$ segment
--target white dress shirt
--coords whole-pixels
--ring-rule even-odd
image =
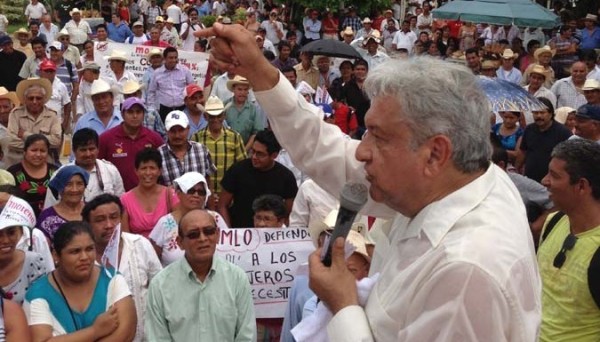
[[[81,19],[79,23],[77,23],[73,20],[71,20],[65,24],[64,28],[68,31],[71,38],[71,44],[77,45],[81,45],[88,39],[88,35],[92,34],[91,28],[87,21]]]
[[[70,103],[71,99],[68,91],[64,83],[55,77],[52,83],[52,94],[49,100],[46,104],[47,107],[55,111],[58,116],[60,121],[62,122],[63,114],[64,110],[64,106]]]
[[[330,212],[339,206],[339,202],[336,197],[330,194],[320,187],[312,180],[308,179],[298,187],[298,191],[294,200],[290,216],[289,227],[309,227],[323,221]]]
[[[406,32],[401,31],[397,31],[393,38],[392,44],[395,44],[397,50],[402,49],[406,49],[409,54],[413,51],[414,43],[416,42],[417,38],[416,34],[411,31]]]
[[[51,43],[55,41],[55,39],[59,32],[58,26],[54,25],[56,24],[51,23],[49,29],[47,29],[45,25],[41,24],[39,27],[39,31],[45,35],[47,40],[47,43]]]
[[[403,216],[386,206],[370,199],[360,213],[390,219],[382,228],[382,237],[377,241],[372,263],[371,274],[379,272],[380,277],[369,297],[365,307],[349,306],[339,311],[328,325],[328,333],[330,341],[536,341],[541,319],[541,282],[537,266],[534,247],[523,203],[517,190],[504,171],[491,164],[484,174],[465,186],[424,208],[412,219]],[[367,185],[363,163],[354,158],[359,141],[343,139],[340,130],[325,123],[312,112],[316,110],[292,90],[286,79],[281,74],[279,82],[272,90],[256,92],[256,97],[269,115],[270,123],[280,142],[289,152],[296,164],[329,193],[339,193],[346,182],[360,182]]]
[[[79,93],[76,100],[76,107],[77,105],[76,111],[78,115],[82,115],[86,113],[90,112],[94,110],[94,106],[91,97],[91,83],[87,82],[82,79],[80,85],[79,89]]]

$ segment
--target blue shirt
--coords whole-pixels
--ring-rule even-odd
[[[108,34],[108,38],[116,42],[123,43],[124,43],[127,38],[134,33],[132,33],[132,32],[127,25],[123,22],[121,22],[118,27],[112,23],[109,23],[107,27]]]
[[[600,28],[596,26],[595,26],[593,31],[590,33],[586,28],[582,30],[581,29],[582,35],[582,37],[581,42],[579,47],[582,49],[596,49],[600,48]]]
[[[123,120],[120,111],[116,109],[113,109],[113,114],[107,126],[105,126],[98,116],[96,110],[85,114],[78,120],[73,132],[74,133],[83,128],[90,128],[97,132],[99,136],[106,131],[110,129],[119,125]]]

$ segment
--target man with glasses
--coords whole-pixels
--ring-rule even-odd
[[[598,341],[600,337],[600,255],[600,146],[595,142],[584,139],[572,139],[557,145],[553,151],[548,173],[542,181],[549,191],[554,204],[560,211],[547,220],[538,251],[538,263],[543,285],[542,298],[542,318],[540,341]]]
[[[275,160],[280,152],[281,148],[273,132],[268,130],[263,130],[256,134],[252,147],[252,152],[250,158],[243,160],[232,165],[225,173],[221,182],[222,190],[219,195],[218,210],[230,227],[239,228],[254,227],[252,203],[258,197],[264,194],[273,194],[281,196],[284,200],[286,209],[285,222],[287,222],[297,191],[296,179],[290,170]]]
[[[162,158],[162,176],[165,185],[171,185],[175,179],[188,172],[195,171],[201,173],[205,178],[207,183],[211,188],[210,176],[214,174],[216,170],[211,158],[209,150],[203,145],[197,142],[192,141],[188,141],[188,134],[190,127],[187,115],[184,112],[176,110],[169,113],[165,121],[165,125],[167,132],[167,143],[158,148]]]
[[[184,257],[171,264],[153,278],[148,291],[145,328],[146,336],[150,341],[191,341],[198,340],[199,336],[208,341],[256,341],[256,325],[252,294],[247,275],[241,268],[214,255],[220,234],[214,217],[207,210],[194,209],[181,218],[178,228],[177,244],[184,252]]]

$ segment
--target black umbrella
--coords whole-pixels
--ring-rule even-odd
[[[323,39],[314,41],[302,47],[301,52],[309,52],[315,55],[322,55],[332,57],[337,57],[355,59],[359,59],[363,57],[360,54],[356,49],[349,45],[343,42],[337,40],[329,39]]]

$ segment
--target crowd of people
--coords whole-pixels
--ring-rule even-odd
[[[160,7],[155,0],[102,1],[103,23],[92,28],[77,5],[61,0],[53,12],[37,0],[31,0],[24,13],[28,26],[8,35],[6,18],[0,13],[0,164],[0,340],[47,340],[64,334],[77,341],[141,341],[196,340],[201,337],[213,341],[313,341],[380,340],[424,341],[435,340],[588,341],[600,339],[599,247],[600,217],[600,27],[595,13],[578,18],[560,5],[554,8],[564,24],[556,29],[437,20],[431,11],[442,4],[435,1],[398,1],[365,17],[353,6],[338,11],[308,8],[297,24],[288,7],[267,2],[224,1],[166,2]],[[310,275],[296,274],[284,318],[256,318],[248,275],[241,268],[214,255],[222,229],[307,227],[316,248],[322,248],[336,220],[339,190],[348,181],[369,183],[370,199],[344,244],[335,242],[331,269],[321,264],[318,250],[310,258]],[[477,81],[479,76],[511,82],[539,101],[543,109],[493,112]],[[94,48],[105,42],[148,46],[147,68],[140,79],[129,69],[129,57],[117,46],[106,54],[107,66],[102,67]],[[340,40],[355,49],[362,59],[332,58],[301,50],[316,40]],[[180,51],[210,52],[207,81],[200,85],[179,58]],[[216,24],[207,29],[202,22],[207,15],[216,16]],[[65,139],[70,140],[71,154],[64,160]]]

